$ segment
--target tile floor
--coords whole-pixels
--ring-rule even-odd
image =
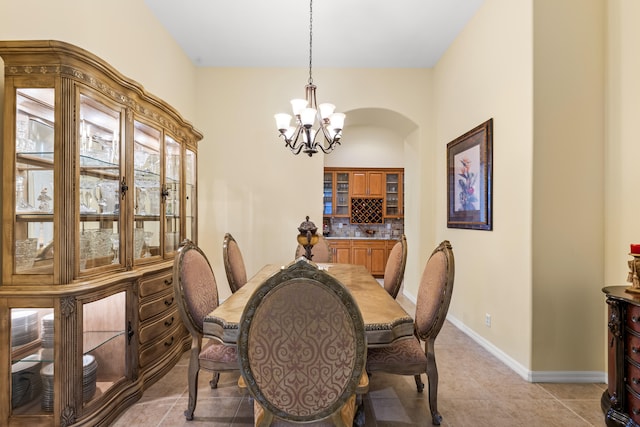
[[[574,384],[528,383],[467,336],[447,321],[436,341],[436,355],[439,372],[438,408],[443,418],[442,427],[471,427],[540,427],[605,426],[604,418],[600,408],[600,399],[606,384]],[[146,391],[142,398],[119,417],[113,425],[117,427],[156,427],[247,426],[253,425],[252,403],[246,391],[240,391],[237,386],[238,374],[222,374],[218,388],[212,391],[207,384],[211,375],[204,370],[200,375],[199,395],[194,420],[187,423],[183,414],[188,402],[187,383],[187,352],[177,365],[164,377]],[[377,373],[370,378],[370,390],[365,399],[366,427],[373,426],[388,427],[431,426],[427,391],[420,394],[416,392],[414,378]],[[408,312],[414,314],[415,308],[399,295],[398,299]]]

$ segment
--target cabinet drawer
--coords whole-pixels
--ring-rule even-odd
[[[627,361],[627,372],[626,379],[627,383],[635,392],[640,394],[640,368],[633,363]]]
[[[140,298],[142,298],[164,291],[168,289],[172,289],[172,270],[168,270],[162,273],[146,277],[141,279],[139,283],[139,294]]]
[[[150,301],[140,305],[139,312],[140,320],[143,321],[152,317],[160,314],[174,308],[176,304],[175,298],[172,292],[166,291],[161,297]]]
[[[140,352],[139,361],[139,366],[143,368],[155,363],[163,358],[167,354],[175,350],[179,346],[181,345],[181,341],[186,333],[186,329],[183,324],[180,322],[175,325],[171,331],[165,335],[158,338],[157,342]]]
[[[164,316],[157,320],[144,325],[140,329],[139,338],[140,344],[145,344],[155,339],[164,334],[180,322],[179,314],[175,306],[167,312]]]
[[[625,341],[625,348],[626,356],[640,364],[640,337],[639,337],[630,331],[627,331]]]

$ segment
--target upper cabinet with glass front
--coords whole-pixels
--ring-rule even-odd
[[[3,226],[0,273],[0,342],[11,345],[0,346],[0,377],[5,378],[5,394],[0,397],[0,425],[25,426],[108,425],[151,384],[160,379],[191,345],[190,335],[179,320],[172,284],[173,257],[185,237],[197,242],[197,143],[203,137],[170,106],[149,93],[91,53],[70,44],[54,41],[0,41],[0,64],[4,64],[4,84],[0,84],[2,120],[0,125],[2,190],[0,204]]]
[[[197,240],[196,213],[196,170],[197,142],[203,137],[173,109],[87,52],[65,43],[50,41],[32,42],[0,42],[0,52],[5,64],[3,151],[3,284],[63,284],[76,279],[109,271],[128,270],[134,267],[171,258],[184,238]]]

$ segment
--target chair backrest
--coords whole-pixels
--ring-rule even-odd
[[[236,241],[230,233],[226,233],[223,242],[223,261],[228,282],[232,293],[234,293],[244,285],[247,281],[247,275],[245,265],[243,259],[242,254]]]
[[[213,271],[205,254],[196,244],[189,240],[184,240],[175,257],[173,267],[173,286],[178,308],[182,321],[193,336],[203,336],[203,323],[204,317],[217,307],[219,303],[217,285]]]
[[[301,258],[269,278],[256,289],[246,305],[241,318],[238,350],[243,378],[251,394],[264,410],[281,419],[296,422],[305,422],[327,418],[339,410],[354,393],[363,371],[366,359],[366,343],[361,313],[352,295],[338,280]]]
[[[407,257],[407,245],[406,236],[403,234],[398,242],[393,247],[391,251],[385,267],[383,284],[386,291],[395,299],[399,291],[404,275]]]
[[[313,246],[311,251],[312,257],[312,261],[316,263],[329,263],[333,262],[333,258],[331,249],[326,239],[321,235],[319,235],[318,242]],[[295,259],[297,259],[305,254],[305,250],[303,246],[298,244],[295,255]]]
[[[428,260],[422,275],[417,296],[415,322],[416,332],[420,339],[425,340],[436,337],[444,322],[450,304],[454,282],[455,268],[454,256],[450,242],[445,240],[434,250]]]

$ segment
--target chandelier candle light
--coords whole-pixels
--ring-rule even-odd
[[[313,0],[310,0],[309,50],[309,76],[308,83],[305,87],[305,99],[292,99],[291,103],[296,122],[296,127],[291,126],[292,115],[284,113],[275,114],[276,124],[281,136],[285,141],[285,146],[297,155],[302,151],[310,157],[319,150],[328,155],[340,142],[345,118],[345,114],[334,112],[335,105],[328,103],[323,103],[318,106],[316,100],[316,87],[313,83],[312,72],[312,24]],[[318,121],[317,129],[313,128],[317,119]]]

